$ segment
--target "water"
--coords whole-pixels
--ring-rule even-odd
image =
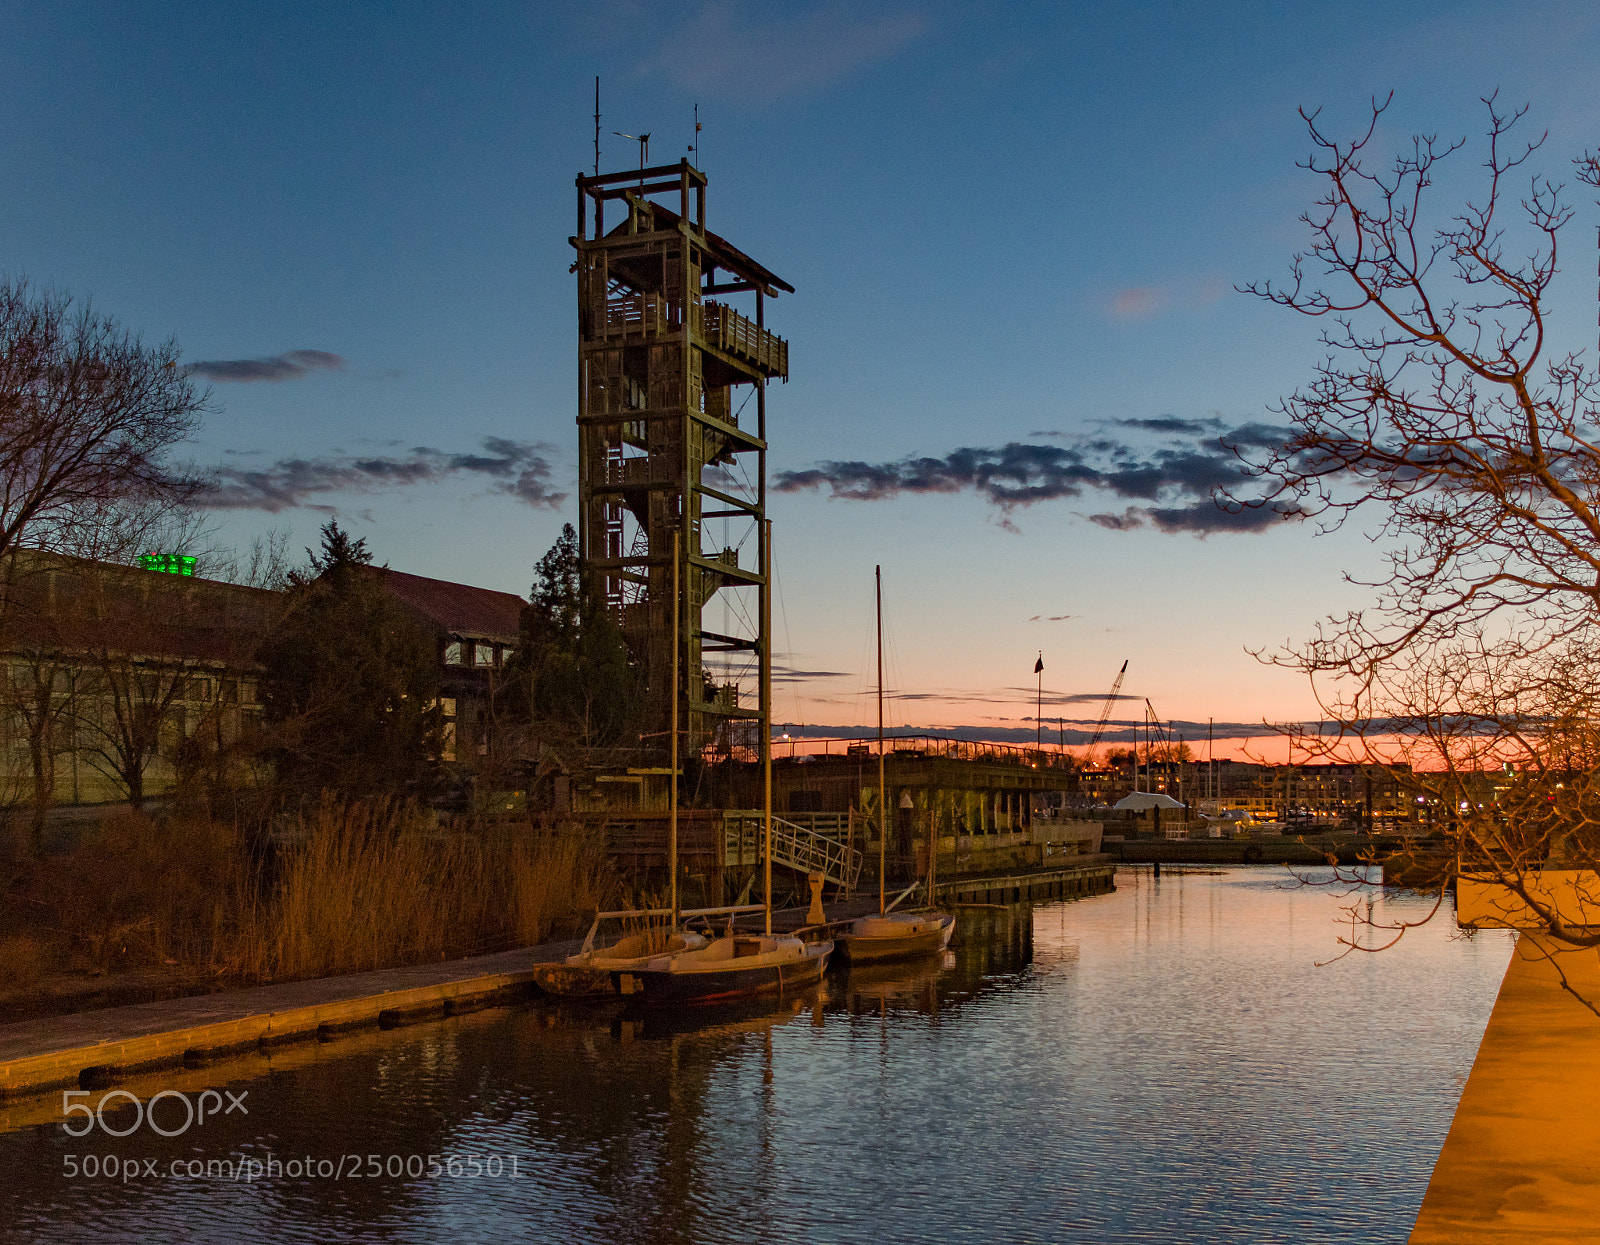
[[[121,1098],[105,1105],[105,1125],[131,1135],[68,1137],[57,1122],[0,1134],[0,1166],[9,1199],[0,1238],[22,1241],[293,1241],[824,1242],[1403,1241],[1408,1234],[1510,954],[1504,935],[1461,938],[1444,918],[1410,933],[1396,949],[1334,962],[1340,906],[1373,897],[1375,916],[1420,915],[1419,900],[1295,885],[1281,868],[1244,868],[1217,874],[1118,873],[1118,893],[1070,903],[968,911],[957,950],[935,962],[838,978],[800,1000],[703,1014],[691,1023],[532,1004],[142,1078],[128,1089],[242,1092],[241,1107],[164,1139]],[[177,1133],[186,1108],[170,1094],[155,1121]],[[119,1174],[85,1176],[87,1155]]]

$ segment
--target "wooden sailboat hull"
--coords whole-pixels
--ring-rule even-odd
[[[941,951],[947,947],[953,933],[955,917],[945,914],[936,928],[904,933],[898,932],[879,934],[842,934],[837,939],[837,950],[841,959],[853,965],[873,964],[908,959]]]
[[[543,964],[532,967],[532,979],[545,994],[557,997],[582,998],[610,997],[633,992],[636,988],[623,981],[624,974],[647,966],[662,954],[697,949],[706,946],[706,940],[699,933],[667,934],[658,931],[648,931],[623,938],[608,948],[581,952],[558,964]]]
[[[623,993],[638,992],[637,1003],[651,1007],[676,1007],[715,1003],[764,994],[785,995],[816,984],[821,979],[834,946],[831,941],[808,946],[803,957],[778,963],[742,968],[735,959],[726,965],[688,971],[652,970],[632,974],[622,973],[621,989]]]
[[[532,980],[545,994],[557,997],[597,997],[616,996],[619,992],[616,975],[593,968],[558,964],[535,965],[531,970]]]

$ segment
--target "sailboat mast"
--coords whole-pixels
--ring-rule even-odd
[[[765,935],[772,935],[772,802],[771,707],[771,656],[770,652],[772,573],[772,526],[770,520],[763,520],[762,545],[761,634],[763,640],[760,656],[761,738],[763,777],[763,840],[765,915]]]
[[[669,882],[669,904],[671,911],[672,930],[676,930],[680,917],[678,886],[678,778],[679,752],[679,646],[680,550],[681,536],[676,536],[673,543],[673,617],[671,687],[669,786],[670,798],[668,848]]]
[[[877,729],[879,817],[880,858],[879,862],[880,896],[880,914],[886,911],[886,847],[888,799],[885,782],[883,683],[883,644],[881,570],[881,565],[875,567],[876,625],[877,637],[877,699],[878,725]]]

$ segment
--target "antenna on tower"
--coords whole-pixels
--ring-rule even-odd
[[[594,175],[598,177],[600,170],[600,148],[601,126],[600,101],[600,79],[598,74],[595,79],[594,146]]]
[[[689,148],[695,165],[697,168],[699,163],[698,142],[702,126],[698,121],[698,105],[697,101],[694,105],[694,139]]]
[[[640,168],[641,172],[647,165],[648,145],[651,136],[648,132],[635,136],[618,131],[612,132],[617,136],[639,142],[640,146]]]

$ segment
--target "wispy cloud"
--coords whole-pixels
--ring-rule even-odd
[[[1028,621],[1033,622],[1045,622],[1068,621],[1076,616],[1068,614],[1049,616],[1037,615],[1030,617]]]
[[[340,355],[318,350],[294,350],[279,355],[250,359],[200,361],[187,366],[189,372],[215,382],[230,383],[268,382],[275,383],[300,378],[314,372],[341,371],[347,362]]]
[[[771,677],[774,682],[804,682],[821,679],[834,679],[852,677],[846,672],[839,671],[799,669],[774,662]]]
[[[1182,435],[1202,436],[1209,432],[1222,430],[1225,426],[1222,420],[1215,417],[1196,419],[1166,415],[1148,418],[1131,418],[1112,421],[1117,426],[1158,433]]]
[[[1123,287],[1112,291],[1105,297],[1104,310],[1111,318],[1121,320],[1140,320],[1152,317],[1172,309],[1188,310],[1217,303],[1230,289],[1228,283],[1213,277],[1192,277],[1152,285]]]
[[[568,495],[551,489],[551,467],[542,446],[489,436],[481,441],[481,453],[451,453],[422,445],[400,455],[336,455],[313,458],[287,458],[257,469],[228,465],[216,468],[203,504],[214,509],[254,509],[275,513],[298,507],[326,509],[315,500],[331,494],[363,494],[435,482],[461,476],[486,478],[493,492],[509,495],[531,506],[556,509]]]
[[[882,12],[843,3],[826,3],[807,8],[799,5],[755,6],[722,0],[703,4],[638,67],[643,72],[660,72],[679,85],[766,102],[829,83],[892,56],[924,33],[927,24],[921,14],[903,8]]]
[[[1181,507],[1128,507],[1122,514],[1104,513],[1089,515],[1090,521],[1108,530],[1127,531],[1150,526],[1166,533],[1189,533],[1203,536],[1216,532],[1248,533],[1261,531],[1286,521],[1297,520],[1305,516],[1290,504],[1274,503],[1269,505],[1227,508],[1208,501]]]
[[[1109,310],[1114,317],[1122,319],[1143,319],[1157,314],[1171,304],[1172,299],[1170,293],[1162,287],[1130,287],[1115,291],[1111,296]]]
[[[1058,443],[1010,442],[998,447],[962,447],[939,457],[907,457],[894,462],[827,461],[808,469],[777,472],[773,487],[780,492],[827,489],[831,498],[854,501],[882,501],[905,495],[976,493],[1002,511],[1001,525],[1016,530],[1012,518],[1016,510],[1044,502],[1106,496],[1133,503],[1120,512],[1089,515],[1093,522],[1115,531],[1151,526],[1163,531],[1196,533],[1257,531],[1283,519],[1300,517],[1292,507],[1225,503],[1219,497],[1247,492],[1249,481],[1234,447],[1275,447],[1287,440],[1287,430],[1251,422],[1228,430],[1220,420],[1165,417],[1118,421],[1120,428],[1164,435],[1167,443],[1149,448],[1113,434],[1082,437]]]

